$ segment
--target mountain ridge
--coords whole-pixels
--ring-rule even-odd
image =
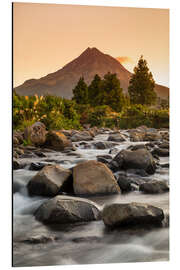
[[[84,51],[76,58],[70,62],[60,69],[54,72],[42,77],[39,79],[31,79],[27,80],[21,85],[14,88],[17,94],[30,96],[35,94],[39,95],[45,95],[49,94],[59,96],[66,98],[72,98],[72,90],[78,82],[79,78],[83,76],[87,84],[91,82],[95,74],[97,74],[102,78],[107,72],[116,73],[124,92],[127,93],[128,89],[129,80],[132,74],[116,59],[109,55],[103,53],[94,47],[92,48],[88,48]],[[167,98],[169,95],[169,88],[156,83],[155,90],[160,98]]]

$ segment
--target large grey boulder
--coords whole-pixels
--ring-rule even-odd
[[[100,219],[100,212],[97,205],[91,201],[89,200],[76,197],[62,196],[59,195],[47,201],[40,206],[37,210],[35,214],[36,219],[44,223],[53,224],[53,223],[58,224],[70,223],[91,221]]]
[[[112,162],[112,164],[116,164],[117,167],[118,165],[118,169],[122,169],[126,170],[131,169],[142,169],[147,172],[147,173],[152,174],[155,172],[156,166],[154,158],[148,150],[144,148],[136,150],[132,151],[128,150],[123,150],[118,153],[114,158]]]
[[[62,151],[66,149],[67,148],[71,148],[73,147],[71,141],[67,139],[67,137],[62,133],[58,131],[49,131],[47,134],[47,136],[45,144],[47,147],[52,149],[56,151]]]
[[[169,190],[169,188],[166,182],[164,181],[151,180],[151,181],[144,183],[143,183],[139,186],[139,190],[145,193],[152,194],[162,193],[170,191]]]
[[[27,186],[29,194],[29,195],[54,196],[58,194],[58,192],[63,191],[71,192],[73,188],[72,187],[72,180],[71,176],[72,174],[70,170],[62,168],[60,165],[48,165],[43,167],[29,182]]]
[[[102,213],[101,213],[103,221],[106,226],[114,227],[129,226],[135,225],[136,226],[141,226],[145,227],[146,225],[150,225],[161,224],[161,223],[164,218],[164,214],[162,209],[146,204],[137,203],[135,202],[131,202],[133,203],[121,204],[114,204],[108,205],[104,207]]]
[[[75,194],[87,194],[91,195],[98,194],[107,194],[120,193],[120,189],[115,179],[113,174],[109,168],[104,164],[100,162],[93,160],[89,160],[91,161],[86,161],[78,164],[78,165],[73,168],[73,185]]]
[[[25,128],[24,132],[24,136],[25,140],[29,141],[33,144],[37,146],[43,145],[45,143],[46,139],[46,132],[47,134],[46,128],[44,124],[40,122],[35,122],[33,125],[26,128]]]

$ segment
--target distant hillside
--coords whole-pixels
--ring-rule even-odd
[[[19,94],[22,95],[33,95],[35,94],[40,95],[44,95],[48,94],[70,98],[72,97],[72,90],[78,82],[79,78],[83,76],[88,85],[93,78],[95,74],[97,74],[102,77],[108,72],[116,73],[120,81],[122,87],[125,93],[127,93],[129,81],[131,74],[119,61],[112,57],[108,55],[103,53],[95,48],[87,48],[81,55],[66,65],[61,69],[57,71],[39,79],[31,79],[26,81],[21,85],[13,89]],[[156,84],[155,90],[156,90],[158,96],[162,98],[167,98],[169,95],[169,88]]]

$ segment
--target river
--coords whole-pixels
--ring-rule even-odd
[[[46,158],[24,158],[22,161],[28,165],[23,169],[13,171],[13,182],[21,186],[20,191],[13,194],[13,266],[41,266],[56,265],[79,264],[119,263],[124,262],[136,262],[165,261],[169,260],[169,228],[159,228],[148,230],[141,229],[127,230],[108,230],[102,221],[96,221],[85,223],[80,223],[67,225],[63,225],[46,226],[36,220],[33,215],[34,211],[48,198],[40,197],[29,197],[27,192],[26,185],[28,182],[37,172],[28,169],[31,162],[37,162],[49,160],[47,163],[53,163],[55,159],[63,168],[70,168],[82,161],[96,159],[97,155],[109,154],[109,149],[99,150],[92,148],[88,149],[84,149],[80,143],[74,143],[78,149],[70,155],[59,152],[48,152]],[[163,209],[165,213],[169,213],[169,193],[153,195],[143,194],[136,190],[126,194],[103,196],[95,196],[88,198],[98,204],[101,208],[106,204],[117,202],[121,203],[134,202],[139,202],[148,203]],[[36,235],[52,236],[54,240],[48,243],[32,244],[28,243],[23,240]],[[148,177],[169,182],[169,168],[158,168],[155,174]],[[125,149],[130,145],[139,143],[130,142],[127,136],[127,141],[119,143],[116,147],[120,150]],[[103,134],[95,136],[94,141],[107,141],[108,134]],[[160,158],[160,163],[169,163],[169,157]],[[123,134],[127,135],[125,130]]]

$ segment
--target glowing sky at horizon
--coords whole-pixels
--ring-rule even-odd
[[[169,10],[163,9],[130,8],[112,7],[80,6],[52,4],[14,3],[13,29],[14,37],[13,41],[14,83],[14,87],[22,84],[25,80],[33,78],[39,78],[59,69],[78,56],[88,47],[95,47],[104,53],[120,59],[125,68],[132,72],[141,55],[146,59],[156,82],[169,87]]]

